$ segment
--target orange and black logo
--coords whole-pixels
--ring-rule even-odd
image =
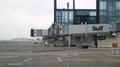
[[[93,31],[102,31],[103,30],[103,26],[95,25],[97,26],[94,26],[92,27]]]

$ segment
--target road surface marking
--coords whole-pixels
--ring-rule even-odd
[[[28,58],[30,59],[26,59],[23,61],[27,62],[32,60],[32,58]]]
[[[104,62],[120,62],[120,59],[119,59],[115,58],[117,59],[108,57],[102,56],[97,56],[98,58],[97,59]]]
[[[110,56],[120,57],[120,54],[113,54],[109,53],[105,55]]]
[[[76,61],[80,61],[83,62],[81,61],[86,62],[95,61],[93,59],[87,58],[72,58],[71,60]]]
[[[120,57],[120,55],[107,55],[109,56]]]
[[[26,60],[23,61],[28,62],[29,60],[24,59]]]
[[[57,60],[61,62],[63,61],[58,57],[57,56]]]
[[[70,55],[72,56],[78,56],[80,54],[76,53],[71,53]],[[70,56],[68,55],[70,54],[60,54],[60,56]]]
[[[67,56],[69,54],[60,54],[60,56]]]
[[[10,63],[7,65],[11,66],[16,65],[14,66],[19,65],[24,65],[21,63]]]
[[[14,58],[18,56],[16,56],[0,56],[0,58]]]
[[[80,54],[76,53],[71,53],[71,56],[78,56]]]

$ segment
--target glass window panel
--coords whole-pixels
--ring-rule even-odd
[[[106,16],[107,14],[107,12],[102,10],[101,9],[100,14],[102,17],[103,15]]]
[[[120,12],[118,11],[116,11],[116,16],[120,16]]]
[[[68,22],[68,13],[69,12],[65,11],[65,16],[64,14],[65,18],[65,22]]]
[[[91,11],[77,11],[77,15],[89,15],[89,12]]]
[[[111,12],[115,11],[115,1],[111,0],[106,2],[108,2],[108,11],[112,11]]]
[[[116,16],[116,22],[119,23],[120,23],[120,16]]]
[[[56,14],[56,22],[61,22],[61,17],[62,15],[60,11],[57,11]]]
[[[88,24],[96,24],[96,17],[88,17],[87,20]]]
[[[108,16],[107,18],[109,19],[105,20],[109,23],[113,22],[114,21],[113,16]]]
[[[63,11],[65,10],[61,11],[57,11],[56,14],[56,20],[58,23],[69,24],[73,23],[73,11],[69,11],[69,23],[68,20],[68,11]]]
[[[116,10],[120,11],[120,2],[117,1],[116,4]]]
[[[63,11],[62,14],[62,22],[65,22],[65,16],[66,18],[65,14],[65,11]]]
[[[99,19],[100,23],[104,24],[109,22],[108,21],[108,20],[106,16],[100,16],[100,21]],[[107,20],[106,21],[106,19],[107,19]]]
[[[69,13],[70,15],[69,19],[72,24],[73,22],[73,12],[72,11]]]
[[[120,31],[120,23],[117,23],[117,31]]]
[[[105,10],[107,9],[107,5],[106,1],[100,1],[100,9]]]
[[[96,16],[96,12],[90,12],[90,16]]]

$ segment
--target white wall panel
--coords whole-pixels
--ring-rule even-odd
[[[110,32],[110,26],[111,28],[110,24],[89,24],[87,25],[70,25],[69,28],[69,34],[78,34],[89,33],[87,34],[92,33],[99,33]],[[101,30],[93,30],[93,26],[98,26],[96,25],[101,26],[104,28]]]

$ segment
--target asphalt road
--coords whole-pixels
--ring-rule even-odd
[[[24,45],[25,47],[19,47],[18,44],[16,48],[16,46],[8,47],[9,48],[5,47],[4,48],[0,47],[3,49],[0,49],[0,67],[120,67],[120,50],[118,47],[118,54],[116,49],[115,48],[113,53],[112,54],[112,49],[110,48],[94,48],[84,49],[80,49],[76,47],[72,47],[70,51],[68,47],[62,47],[44,46],[44,44],[37,44],[39,45],[33,44],[32,46],[32,44],[27,47],[28,45]]]

